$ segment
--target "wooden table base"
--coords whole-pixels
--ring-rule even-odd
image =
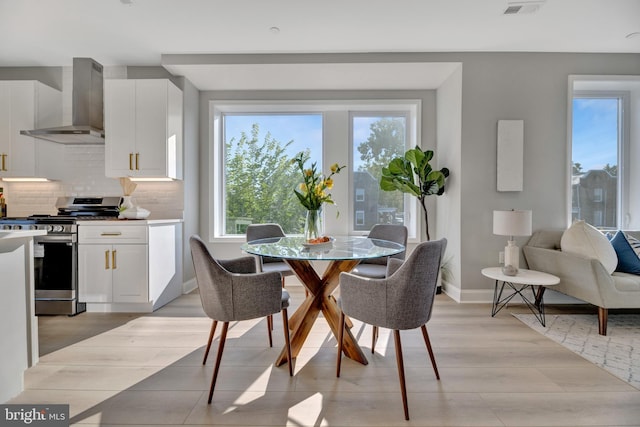
[[[292,357],[295,359],[299,353],[308,335],[320,312],[322,312],[337,340],[338,335],[340,310],[337,305],[335,298],[331,295],[339,283],[339,276],[341,272],[349,272],[358,264],[359,260],[333,260],[320,278],[308,260],[285,259],[287,263],[298,278],[308,291],[308,295],[290,319],[289,324],[291,331],[291,347]],[[346,356],[365,365],[369,363],[350,330],[351,323],[347,322],[347,327],[344,333],[344,342],[343,351]],[[283,348],[276,362],[277,367],[287,362],[287,351]]]

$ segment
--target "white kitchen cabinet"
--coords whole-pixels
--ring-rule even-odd
[[[156,177],[182,179],[182,128],[183,106],[182,91],[167,79],[105,79],[105,169],[107,177]]]
[[[48,141],[44,141],[20,134],[21,130],[60,126],[62,122],[62,96],[61,92],[37,81],[27,80],[17,80],[13,81],[0,81],[0,177],[37,177],[54,178],[56,162],[51,153],[61,149]]]
[[[120,227],[116,226],[88,227],[79,226],[78,262],[79,296],[81,301],[89,304],[94,303],[148,303],[149,299],[148,282],[148,249],[147,226],[138,226]]]
[[[78,221],[78,271],[79,301],[87,303],[88,312],[151,312],[176,298],[182,294],[182,224],[180,220],[164,220],[150,221]]]

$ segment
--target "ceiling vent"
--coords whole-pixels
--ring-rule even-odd
[[[509,1],[506,8],[503,13],[504,15],[527,14],[531,14],[537,12],[542,6],[545,2],[545,0],[533,0],[531,1]]]

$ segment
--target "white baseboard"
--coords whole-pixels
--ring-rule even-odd
[[[197,283],[195,277],[185,282],[183,282],[182,287],[182,292],[183,294],[187,294],[197,289]]]
[[[494,288],[488,289],[476,289],[462,290],[458,287],[447,283],[443,283],[443,292],[453,299],[455,301],[459,303],[492,303],[494,295]],[[585,304],[585,302],[552,290],[551,288],[547,288],[544,295],[544,304]],[[512,303],[518,303],[522,304],[523,302],[519,296],[515,296],[511,302]],[[509,292],[509,289],[505,289],[505,292]]]
[[[146,302],[144,303],[86,303],[86,312],[109,313],[149,313],[153,312],[153,302]]]

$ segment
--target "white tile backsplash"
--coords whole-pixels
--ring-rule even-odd
[[[0,186],[4,188],[9,217],[22,217],[34,214],[56,214],[55,203],[58,197],[69,196],[121,196],[123,192],[118,179],[105,177],[105,149],[103,145],[67,145],[61,147],[59,159],[51,159],[59,168],[59,180],[41,183],[19,182],[0,182]],[[151,211],[150,219],[182,218],[184,205],[183,198],[183,181],[172,182],[139,182],[133,194],[133,203]]]

